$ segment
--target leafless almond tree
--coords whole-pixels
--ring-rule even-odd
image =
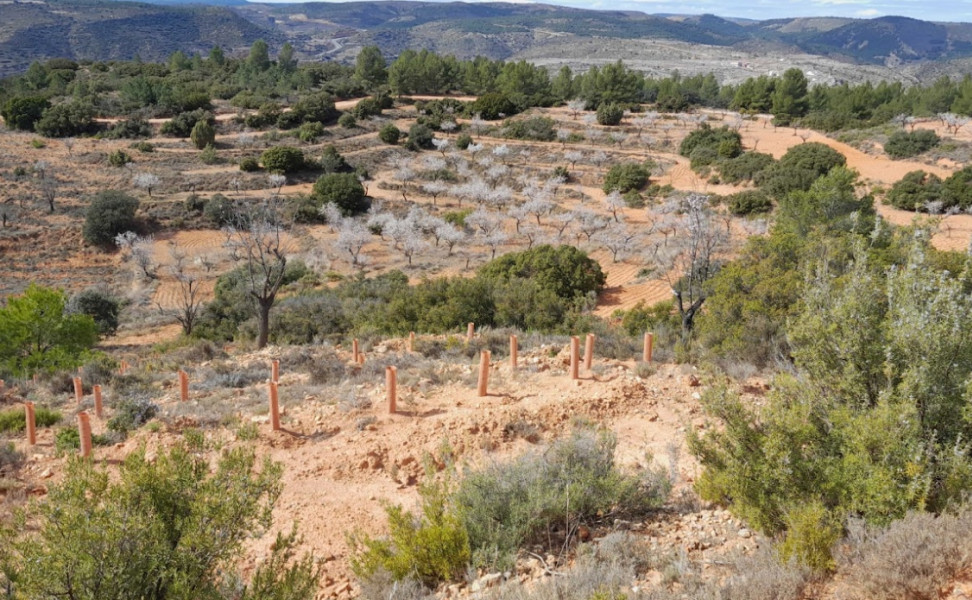
[[[177,299],[178,305],[175,310],[165,309],[160,303],[156,303],[162,314],[170,314],[179,322],[182,327],[184,335],[188,336],[192,334],[193,329],[198,319],[199,313],[203,305],[198,275],[188,269],[186,263],[186,256],[183,250],[173,245],[170,249],[171,263],[167,266],[167,270],[179,286],[180,293]],[[208,259],[202,261],[204,264]]]
[[[280,288],[283,284],[288,257],[284,239],[286,230],[278,197],[272,197],[249,210],[241,209],[236,213],[234,225],[223,229],[226,239],[225,245],[233,259],[240,263],[243,269],[248,293],[252,300],[258,323],[257,347],[261,349],[267,345],[269,336],[269,316]]]

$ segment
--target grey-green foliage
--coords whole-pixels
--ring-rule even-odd
[[[691,446],[704,468],[698,488],[705,499],[724,502],[757,527],[773,534],[789,528],[789,515],[806,514],[809,507],[820,506],[827,512],[821,520],[841,522],[847,515],[857,515],[873,523],[884,524],[914,509],[943,510],[972,490],[972,415],[968,408],[972,394],[972,298],[968,293],[968,273],[957,276],[935,269],[928,260],[927,233],[919,230],[908,260],[902,265],[885,270],[872,266],[863,247],[856,252],[853,265],[839,278],[822,262],[804,288],[801,311],[788,325],[788,339],[797,369],[796,375],[778,376],[766,407],[756,410],[745,408],[731,393],[715,393],[706,400],[708,410],[723,422],[723,429],[692,439]],[[823,565],[819,558],[801,557]]]
[[[238,562],[244,541],[253,533],[271,524],[271,511],[280,491],[280,466],[267,460],[258,466],[253,449],[238,448],[225,452],[212,472],[207,461],[179,446],[149,461],[142,450],[131,453],[121,465],[119,478],[110,478],[107,471],[83,459],[70,460],[64,481],[51,487],[48,497],[31,511],[32,528],[2,534],[0,584],[6,583],[15,597],[29,600],[60,597],[82,600],[173,599],[221,599],[226,576]],[[253,599],[302,600],[314,597],[311,590],[316,587],[316,571],[307,567],[306,559],[285,567],[280,553],[292,552],[292,542],[285,539],[272,550],[269,562],[279,568],[270,573],[258,567],[252,586],[243,597]]]
[[[669,491],[669,481],[658,473],[647,470],[639,476],[622,473],[613,462],[617,438],[611,433],[582,427],[568,437],[553,443],[545,452],[528,453],[510,462],[492,464],[480,470],[467,473],[457,490],[455,500],[469,537],[474,564],[493,567],[509,565],[517,549],[528,543],[546,540],[550,529],[556,526],[566,527],[569,535],[576,532],[577,525],[608,514],[629,514],[659,506]]]

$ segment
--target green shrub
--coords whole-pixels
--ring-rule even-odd
[[[388,123],[381,128],[378,135],[380,140],[385,143],[392,145],[397,144],[401,136],[401,132],[398,127],[391,123]]]
[[[200,161],[204,164],[210,165],[217,164],[220,160],[219,156],[214,146],[211,144],[205,147],[199,154]]]
[[[191,131],[190,138],[193,144],[197,149],[202,150],[215,144],[216,138],[216,130],[212,123],[204,119],[201,119],[196,122]]]
[[[333,203],[346,215],[358,214],[367,210],[368,204],[365,198],[364,188],[353,173],[330,173],[321,176],[315,183],[313,189],[313,197],[321,203]]]
[[[73,295],[67,307],[68,312],[72,313],[88,315],[93,318],[101,335],[113,335],[117,330],[119,322],[120,301],[116,297],[96,289],[88,289]]]
[[[211,112],[202,109],[198,109],[191,111],[183,112],[177,115],[162,125],[160,131],[164,135],[170,135],[174,137],[184,138],[188,138],[198,122],[203,121],[215,127],[215,119]]]
[[[912,132],[898,131],[892,134],[884,146],[885,152],[891,157],[895,159],[900,159],[915,156],[923,153],[938,145],[940,141],[939,137],[934,131],[928,130],[918,130]]]
[[[919,170],[909,172],[892,186],[886,197],[887,203],[897,208],[905,210],[925,210],[926,205],[942,200],[942,180],[936,175]]]
[[[772,209],[772,201],[766,193],[760,190],[748,190],[729,195],[726,200],[729,211],[734,215],[741,216],[770,212]]]
[[[155,148],[150,142],[144,141],[137,141],[139,142],[134,142],[129,145],[129,148],[136,150],[143,153],[150,153],[154,152]]]
[[[16,97],[8,99],[4,104],[0,116],[2,116],[7,127],[23,131],[33,132],[36,123],[50,106],[49,100],[41,97]]]
[[[670,300],[649,305],[640,300],[635,306],[621,313],[621,328],[631,336],[639,336],[646,332],[652,331],[661,326],[669,326],[676,327],[680,326],[673,302]]]
[[[614,190],[624,194],[631,191],[638,191],[644,188],[648,184],[650,173],[650,169],[645,165],[634,163],[620,163],[612,166],[606,175],[602,188],[605,193],[610,193]]]
[[[552,141],[556,139],[556,134],[555,123],[551,118],[542,116],[536,116],[525,119],[511,120],[507,122],[502,133],[505,137],[524,140],[545,141]]]
[[[433,133],[431,129],[424,125],[416,123],[411,126],[408,133],[407,147],[415,151],[432,148]]]
[[[491,92],[482,95],[474,102],[470,105],[469,112],[474,115],[478,114],[483,120],[495,120],[515,115],[518,111],[514,103],[505,95],[500,93]]]
[[[286,146],[275,146],[264,151],[261,155],[260,160],[266,170],[275,173],[281,173],[286,174],[296,172],[303,169],[306,161],[303,152],[297,148]]]
[[[465,227],[465,219],[473,212],[472,209],[462,209],[464,210],[450,211],[443,213],[442,218],[448,223],[456,227],[461,228]]]
[[[137,429],[157,415],[159,407],[148,398],[138,397],[124,398],[113,407],[113,415],[106,425],[108,429],[122,434],[126,434]]]
[[[109,153],[107,158],[110,166],[117,167],[122,167],[131,162],[133,162],[131,156],[123,150],[119,149]]]
[[[357,120],[352,113],[344,113],[338,120],[338,125],[344,128],[348,129],[352,129],[357,127]]]
[[[237,213],[236,207],[231,199],[221,194],[214,194],[211,198],[207,200],[204,206],[203,211],[204,216],[216,226],[220,228],[234,225]]]
[[[14,407],[0,411],[0,433],[14,433],[23,432],[26,428],[26,420],[25,409],[22,407]],[[43,406],[35,406],[35,425],[39,428],[51,427],[61,421],[62,417],[61,413],[54,411]]]
[[[131,119],[120,121],[112,126],[105,134],[105,137],[109,139],[127,139],[146,138],[152,136],[152,130],[151,126],[145,119],[135,117]]]
[[[255,157],[246,157],[241,159],[239,165],[240,170],[244,172],[257,172],[260,168],[259,160]]]
[[[578,428],[568,437],[555,442],[543,452],[525,454],[509,462],[493,464],[482,469],[466,473],[455,494],[455,502],[469,538],[474,565],[493,569],[510,567],[517,549],[529,544],[546,544],[548,531],[554,526],[563,527],[569,537],[575,535],[579,525],[603,518],[608,515],[619,516],[636,514],[660,506],[666,497],[670,486],[668,480],[657,473],[646,473],[641,476],[622,474],[613,462],[617,438],[609,432]]]
[[[420,487],[421,515],[414,515],[400,506],[392,505],[385,507],[390,532],[388,539],[376,539],[360,535],[349,538],[352,553],[351,568],[358,578],[367,580],[385,571],[398,581],[414,577],[430,588],[441,582],[458,580],[463,576],[470,559],[469,539],[462,523],[450,501],[445,484],[428,482]]]
[[[367,119],[373,116],[377,116],[381,115],[383,107],[381,102],[374,98],[364,98],[358,101],[351,113],[357,120]]]
[[[329,145],[323,150],[320,161],[320,168],[325,174],[338,173],[349,173],[354,170],[347,162],[344,158],[338,151],[334,145]]]
[[[780,555],[784,562],[795,560],[817,572],[826,572],[834,570],[835,562],[832,551],[842,536],[843,530],[842,520],[836,517],[818,502],[791,508],[786,515],[786,536],[780,547]]]
[[[624,115],[624,109],[620,105],[612,103],[602,103],[597,107],[596,117],[598,124],[606,126],[616,126],[620,124]]]
[[[471,136],[467,133],[461,133],[457,138],[455,143],[456,147],[460,150],[466,150],[473,141]]]
[[[325,127],[320,122],[314,121],[301,124],[298,133],[298,139],[303,142],[308,143],[312,143],[325,134]]]
[[[90,103],[79,101],[74,101],[52,106],[45,110],[43,115],[35,124],[35,130],[40,134],[46,137],[71,137],[94,133],[96,129],[94,118],[95,113],[94,108]]]
[[[510,281],[514,279],[535,281],[543,288],[562,298],[568,298],[598,293],[604,286],[606,278],[598,263],[582,251],[573,246],[563,245],[556,247],[549,245],[541,245],[524,251],[508,253],[491,261],[479,269],[478,275],[488,280],[493,279]]]
[[[91,244],[105,248],[112,247],[118,234],[137,229],[137,223],[135,216],[139,206],[138,200],[122,192],[111,190],[105,190],[97,194],[92,200],[87,210],[82,232],[85,241]]]
[[[686,157],[691,157],[697,148],[709,148],[714,155],[724,158],[733,158],[742,152],[741,135],[727,126],[714,129],[707,123],[702,123],[697,129],[689,133],[682,141],[679,148],[679,154]]]
[[[728,160],[724,160],[719,163],[719,171],[722,178],[726,183],[737,183],[745,181],[752,181],[758,174],[772,165],[774,162],[772,155],[758,152],[747,152]]]
[[[21,295],[8,297],[4,308],[0,308],[0,369],[18,376],[29,376],[39,371],[53,372],[59,369],[70,369],[81,365],[98,339],[98,327],[90,316],[66,312],[67,298],[63,292],[31,284]]]
[[[279,494],[280,466],[266,459],[259,465],[252,448],[225,449],[213,466],[202,456],[180,445],[147,460],[144,449],[130,453],[120,465],[117,479],[88,460],[70,459],[62,482],[51,486],[50,494],[31,512],[33,527],[30,532],[4,531],[3,548],[10,552],[11,578],[17,582],[18,593],[28,597],[49,597],[69,588],[79,597],[102,598],[109,589],[117,595],[145,595],[147,582],[165,596],[184,589],[190,598],[220,598],[227,589],[227,573],[234,571],[252,531],[264,530],[272,524],[271,511]],[[316,571],[307,558],[291,560],[295,537],[281,537],[240,598],[250,600],[310,600],[316,588]],[[69,449],[77,446],[77,430],[73,428],[57,433],[59,447]],[[59,566],[68,563],[75,565],[68,571]],[[104,565],[125,566],[107,570]]]

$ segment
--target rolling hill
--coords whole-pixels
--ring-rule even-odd
[[[706,15],[653,15],[632,11],[588,10],[538,4],[399,1],[362,1],[341,3],[257,4],[231,0],[210,0],[208,5],[188,4],[189,0],[157,0],[154,4],[104,0],[36,0],[28,2],[4,1],[0,23],[0,75],[23,71],[32,60],[56,57],[102,60],[131,58],[137,55],[146,60],[161,60],[176,50],[205,52],[216,44],[231,52],[241,52],[259,37],[276,47],[289,39],[303,58],[351,61],[361,47],[375,43],[391,58],[406,48],[425,48],[466,59],[481,55],[496,59],[543,55],[543,48],[551,44],[563,65],[584,57],[570,55],[571,45],[584,46],[588,40],[631,41],[662,41],[685,44],[698,48],[723,49],[731,60],[737,51],[753,56],[771,51],[776,55],[805,54],[841,62],[888,66],[972,57],[972,25],[960,23],[939,24],[902,17],[855,19],[822,17],[753,21]]]

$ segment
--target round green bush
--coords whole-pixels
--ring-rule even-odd
[[[138,200],[122,192],[113,190],[105,190],[95,196],[88,208],[82,232],[84,240],[91,244],[104,247],[110,247],[114,245],[115,238],[118,234],[135,230],[137,225],[135,214],[139,205]]]
[[[96,289],[88,289],[73,295],[68,304],[68,312],[92,316],[101,335],[111,335],[116,332],[119,324],[119,317],[120,303],[118,299],[106,293]]]
[[[911,132],[898,131],[891,135],[888,141],[884,146],[885,151],[891,158],[898,159],[912,157],[923,153],[938,145],[940,141],[939,137],[934,131],[928,130],[919,130]]]
[[[201,119],[195,123],[190,134],[190,138],[193,144],[197,149],[202,150],[207,147],[215,144],[216,136],[216,132],[214,126],[207,120]]]
[[[613,165],[607,174],[602,188],[605,193],[609,193],[616,190],[623,194],[633,190],[642,190],[648,183],[650,174],[649,170],[646,166],[635,163],[623,163]]]
[[[368,207],[363,186],[353,173],[330,173],[321,176],[315,183],[313,187],[313,197],[322,203],[333,203],[346,215],[352,215],[366,211]]]
[[[768,212],[772,210],[772,202],[769,196],[765,192],[758,190],[747,190],[730,195],[727,199],[728,210],[734,215],[739,216]]]
[[[301,170],[305,164],[305,158],[303,152],[296,148],[288,146],[275,146],[264,151],[261,155],[260,159],[265,169],[271,172],[280,173],[292,173]]]
[[[431,129],[424,125],[416,123],[409,128],[407,148],[414,150],[428,149],[432,148],[433,133]]]
[[[620,124],[623,118],[624,112],[623,108],[617,104],[611,103],[610,104],[602,103],[597,110],[596,117],[599,124],[606,126],[615,126]]]
[[[254,172],[260,170],[259,160],[254,157],[246,157],[241,160],[239,166],[240,170],[246,172]]]
[[[379,139],[383,142],[392,145],[397,144],[401,136],[401,130],[393,124],[389,123],[382,127],[379,132]]]

